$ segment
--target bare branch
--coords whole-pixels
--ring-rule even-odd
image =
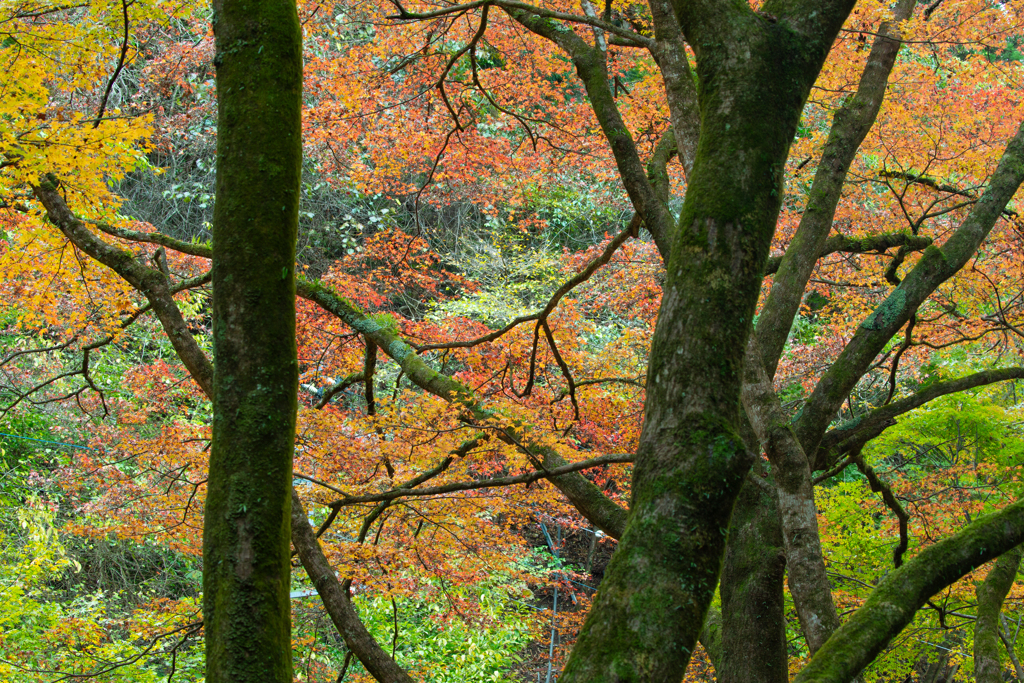
[[[611,464],[633,462],[633,454],[614,454],[594,458],[553,468],[518,475],[466,482],[460,482],[418,489],[401,487],[379,493],[354,496],[348,494],[333,486],[296,473],[296,477],[312,481],[343,496],[340,500],[329,503],[332,507],[362,504],[370,502],[384,502],[406,497],[415,497],[438,496],[446,494],[480,489],[504,487],[530,483],[543,479],[548,479],[590,468]]]

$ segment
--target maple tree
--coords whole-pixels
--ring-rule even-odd
[[[694,650],[721,575],[720,642],[706,629],[703,638],[720,680],[788,679],[784,578],[811,658],[797,680],[848,680],[869,663],[933,594],[1022,540],[1021,510],[1002,492],[995,517],[898,544],[891,572],[842,626],[822,544],[814,487],[854,465],[889,504],[899,498],[866,460],[872,442],[901,416],[937,398],[1024,375],[1019,367],[976,367],[971,374],[928,369],[946,346],[996,338],[1000,356],[1015,355],[1020,305],[1016,217],[1009,205],[1022,179],[1018,60],[999,56],[1019,28],[1016,5],[949,1],[937,4],[663,3],[597,8],[588,3],[369,4],[328,10],[312,3],[298,7],[306,34],[305,142],[311,169],[339,191],[402,199],[366,213],[388,229],[332,238],[332,226],[306,225],[343,247],[318,278],[297,281],[301,406],[296,451],[292,515],[292,543],[347,645],[379,681],[409,677],[363,625],[351,601],[352,585],[387,596],[432,594],[491,575],[522,577],[523,540],[514,533],[537,511],[586,521],[620,542],[562,677],[679,679]],[[82,381],[72,392],[87,411],[113,413],[101,437],[142,465],[144,474],[106,467],[102,494],[121,533],[158,533],[180,548],[195,548],[205,487],[205,394],[212,394],[204,296],[210,247],[121,217],[106,182],[137,165],[143,139],[172,156],[209,131],[188,127],[211,113],[209,36],[175,28],[139,89],[138,101],[165,101],[150,138],[146,114],[113,120],[102,145],[70,103],[92,84],[92,103],[105,100],[105,79],[23,77],[11,97],[4,180],[10,206],[40,202],[49,224],[27,207],[8,216],[4,288],[19,304],[18,322],[84,354],[77,367],[56,373]],[[479,266],[453,272],[419,235],[428,207],[470,199],[485,209],[512,245],[526,243],[553,221],[551,179],[613,207],[627,196],[636,214],[623,231],[593,248],[552,263],[543,278],[491,274]],[[196,387],[165,360],[132,369],[124,396],[110,401],[93,379],[90,363],[151,308]],[[42,15],[12,10],[32,37],[87,28],[117,36],[116,14],[98,5],[95,24],[62,7]],[[61,397],[31,368],[19,367],[28,384],[7,406]],[[92,69],[124,63],[130,41],[107,40]],[[33,66],[11,43],[9,57],[26,75]],[[135,494],[151,502],[145,510],[116,509]],[[512,248],[488,251],[480,251],[514,263]],[[79,160],[52,152],[65,146],[81,150]],[[159,246],[146,263],[133,255]]]

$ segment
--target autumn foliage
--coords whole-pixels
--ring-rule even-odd
[[[300,267],[359,314],[360,328],[307,294],[297,299],[300,381],[294,481],[332,567],[352,593],[385,606],[414,605],[431,605],[431,629],[493,624],[514,610],[543,649],[528,674],[543,670],[551,641],[557,667],[570,648],[600,576],[581,549],[563,562],[551,560],[558,528],[566,548],[586,547],[597,530],[544,475],[543,452],[571,464],[602,457],[582,475],[623,509],[630,503],[632,463],[643,423],[647,362],[666,272],[651,236],[634,224],[612,152],[572,64],[555,44],[529,31],[498,4],[473,3],[456,12],[446,3],[376,1],[330,5],[308,0],[298,6],[305,34],[304,185]],[[198,348],[210,352],[208,211],[215,123],[214,57],[206,5],[150,2],[28,3],[0,2],[4,85],[0,93],[0,294],[3,298],[2,427],[33,411],[55,416],[58,437],[90,446],[54,464],[45,476],[59,488],[65,535],[153,543],[189,557],[200,552],[210,421],[210,403],[178,359],[145,295],[55,227],[32,191],[49,177],[59,180],[61,196],[94,236],[166,277],[175,303]],[[932,245],[943,244],[977,203],[1024,114],[1021,2],[942,1],[920,6],[898,28],[903,41],[880,111],[847,174],[830,233],[848,244],[818,259],[773,382],[782,406],[794,416],[854,335]],[[891,566],[900,523],[860,472],[873,467],[909,516],[907,557],[1017,499],[1022,444],[1015,384],[948,397],[902,417],[854,457],[818,469],[819,526],[838,612],[852,613]],[[1023,229],[1017,200],[1009,204],[970,263],[937,289],[860,378],[835,420],[841,424],[940,382],[990,368],[1019,365],[1024,308]],[[864,0],[850,14],[813,89],[791,148],[772,255],[780,258],[797,230],[836,112],[856,90],[879,26],[893,17],[889,3]],[[623,34],[650,37],[654,27],[646,4],[609,4],[603,20],[621,33],[577,23],[568,29],[605,52],[613,98],[642,161],[650,163],[671,124],[660,68],[650,53]],[[944,666],[969,668],[968,622],[980,570],[947,588],[879,658],[867,678],[892,681],[936,657],[923,643],[945,642]],[[474,398],[457,401],[410,379],[401,351],[374,343],[365,326],[390,334]],[[317,681],[340,667],[316,632],[296,635],[297,650],[310,655],[303,675]],[[661,166],[672,212],[686,192],[686,172],[677,159]],[[549,15],[599,16],[589,0],[557,0],[540,5]],[[794,674],[810,656],[793,617],[789,653]],[[438,675],[442,667],[411,655],[403,663],[416,676]],[[168,628],[192,622],[184,600],[153,609],[175,614]],[[589,553],[605,563],[616,541],[603,536]],[[553,616],[514,602],[549,608],[557,585],[561,607]],[[1018,620],[1019,585],[1005,604]],[[706,659],[687,678],[712,676]],[[500,592],[500,610],[479,597]],[[764,279],[761,304],[774,283],[770,272]],[[296,570],[296,589],[310,583]]]

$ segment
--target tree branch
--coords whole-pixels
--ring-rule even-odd
[[[306,572],[318,593],[328,614],[349,648],[374,678],[382,683],[412,683],[412,679],[377,642],[362,623],[346,592],[326,557],[310,525],[301,501],[293,486],[291,517],[292,543]]]
[[[421,497],[438,496],[451,493],[489,488],[498,488],[531,483],[544,479],[552,479],[566,474],[578,472],[582,470],[617,463],[626,463],[634,461],[632,454],[614,454],[589,459],[580,462],[518,475],[465,482],[458,482],[420,489],[407,485],[379,493],[354,496],[349,495],[337,488],[298,474],[295,476],[312,481],[328,488],[345,497],[327,504],[331,507],[339,507],[376,502],[385,502],[407,497]]]
[[[654,22],[655,44],[649,49],[660,69],[665,88],[674,138],[679,151],[679,157],[687,177],[692,173],[700,132],[700,116],[698,99],[694,76],[687,57],[685,42],[678,20],[669,0],[651,0],[650,6]]]
[[[667,263],[674,221],[671,213],[652,187],[638,153],[632,135],[621,116],[609,85],[606,55],[597,48],[589,45],[574,32],[550,19],[509,6],[503,7],[510,17],[532,32],[553,42],[566,52],[573,62],[588,94],[591,106],[608,142],[625,189],[635,209],[652,235],[663,258]]]
[[[177,306],[173,300],[167,279],[159,269],[150,268],[137,261],[130,253],[108,244],[90,232],[78,218],[71,212],[63,198],[58,192],[59,182],[56,177],[49,175],[46,180],[33,188],[36,197],[44,207],[51,222],[78,248],[97,261],[112,269],[123,279],[144,295],[158,317],[179,357],[202,390],[210,397],[213,393],[213,366],[194,340]]]
[[[1021,559],[1021,548],[1019,546],[1000,555],[984,580],[976,588],[978,605],[977,616],[974,626],[974,670],[976,683],[1003,683],[1002,659],[999,653],[999,640],[1002,635],[1000,620],[1004,600],[1014,584]],[[1013,653],[1012,646],[1007,651]]]
[[[635,213],[628,226],[614,238],[608,244],[600,255],[590,262],[578,273],[561,285],[552,295],[542,310],[537,313],[518,317],[500,329],[471,340],[418,345],[413,345],[417,351],[457,348],[468,348],[497,339],[524,322],[537,321],[538,328],[547,318],[566,294],[587,280],[603,265],[607,264],[619,247],[631,236],[635,236],[641,222],[639,215]]]
[[[847,683],[875,658],[885,647],[913,618],[918,609],[932,596],[984,563],[1000,555],[1024,541],[1024,500],[993,514],[985,516],[955,535],[925,549],[898,569],[889,573],[872,592],[866,602],[844,625],[839,628],[797,676],[794,683]]]
[[[380,349],[398,363],[404,373],[416,386],[447,401],[461,404],[473,419],[483,423],[494,418],[496,412],[479,400],[469,388],[453,379],[430,368],[396,332],[382,326],[366,316],[359,308],[321,284],[298,278],[296,284],[297,294],[321,307],[376,343]],[[598,487],[575,471],[553,477],[551,481],[587,519],[610,536],[618,539],[625,525],[626,512],[606,496]],[[520,445],[541,463],[543,468],[550,471],[569,464],[554,449],[530,443],[527,426],[518,423],[500,429],[503,436]]]
[[[886,250],[895,247],[906,247],[910,250],[915,251],[923,250],[932,244],[932,238],[916,236],[900,232],[901,233],[889,233],[857,239],[839,235],[835,235],[826,240],[816,259],[820,259],[834,253],[845,253],[856,254],[871,253],[884,254]],[[764,274],[769,275],[777,273],[784,257],[780,256],[769,257]]]
[[[471,10],[487,6],[494,6],[509,10],[523,11],[540,17],[577,24],[588,25],[620,37],[630,46],[647,47],[654,42],[649,38],[611,22],[599,18],[556,11],[513,0],[479,0],[428,12],[419,13],[407,11],[398,1],[391,0],[398,10],[398,14],[386,18],[401,21],[419,21],[457,14],[462,14]]]
[[[851,455],[852,460],[861,472],[866,477],[873,492],[880,493],[886,506],[894,513],[898,520],[900,542],[893,551],[893,562],[896,569],[903,565],[903,556],[907,551],[909,543],[908,528],[909,516],[897,499],[889,486],[882,481],[872,467],[867,465],[859,451]]]
[[[773,378],[795,316],[799,309],[806,286],[817,261],[823,253],[847,174],[856,154],[877,116],[900,45],[899,34],[894,24],[886,22],[879,29],[879,36],[874,42],[855,95],[844,103],[836,113],[813,181],[799,226],[780,263],[770,291],[761,312],[755,333],[768,377]],[[894,22],[909,18],[917,0],[900,0],[894,11]]]
[[[808,452],[814,451],[837,410],[875,358],[937,287],[957,273],[970,259],[994,226],[1001,213],[1024,179],[1024,123],[1008,144],[984,194],[961,224],[941,247],[930,246],[904,280],[875,310],[862,324],[827,372],[820,379],[795,425],[798,436]]]
[[[839,447],[840,452],[846,451],[841,446],[844,442],[849,443],[861,433],[891,424],[894,418],[943,396],[999,382],[1016,379],[1024,379],[1024,367],[1013,367],[983,371],[961,378],[932,383],[920,391],[908,397],[894,401],[853,420],[842,423],[827,433],[820,441],[818,463],[824,462],[823,457],[827,452]]]

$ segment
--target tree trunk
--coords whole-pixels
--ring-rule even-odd
[[[789,586],[809,649],[812,656],[839,626],[840,622],[832,597],[821,548],[811,473],[804,451],[795,436],[766,371],[759,361],[760,355],[756,340],[751,339],[746,356],[746,381],[743,388],[742,399],[752,426],[762,444],[773,467],[778,494],[778,504],[787,557]]]
[[[302,71],[301,31],[294,0],[215,0],[213,8],[218,92],[217,172],[213,235],[214,422],[204,526],[204,609],[207,683],[292,683],[289,586],[290,570],[291,468],[295,429],[297,378],[294,269],[301,167],[301,105]]]
[[[773,485],[754,470],[744,483],[734,509],[720,585],[722,607],[721,654],[713,659],[718,683],[788,683],[788,661],[785,631],[785,610],[783,588],[785,573],[785,557],[777,496]]]
[[[1003,683],[1003,672],[999,633],[1001,626],[999,618],[1004,600],[1014,582],[1021,559],[1022,549],[1019,545],[999,557],[986,578],[977,588],[977,596],[978,604],[974,635],[974,669],[976,683]]]
[[[717,583],[733,506],[753,459],[737,431],[743,358],[766,259],[780,204],[785,161],[805,99],[849,5],[817,5],[812,16],[772,23],[743,5],[710,3],[707,13],[679,2],[675,5],[689,43],[696,47],[701,113],[700,143],[667,267],[666,283],[649,362],[645,421],[636,457],[630,511],[625,531],[561,679],[565,683],[580,681],[679,681],[683,676]]]

